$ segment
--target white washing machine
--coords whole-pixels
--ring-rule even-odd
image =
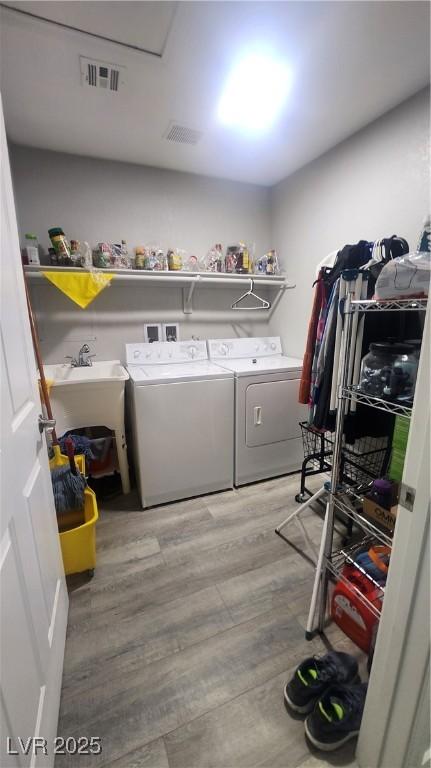
[[[145,507],[233,487],[233,420],[234,374],[208,361],[206,341],[126,344],[127,367],[130,377],[131,415],[134,440],[136,476],[142,504]]]
[[[208,341],[209,356],[212,361],[233,372],[235,376],[235,455],[234,482],[235,486],[299,470],[303,459],[303,450],[299,422],[307,418],[307,407],[298,403],[299,387],[303,360],[283,355],[280,337],[258,338],[213,339]]]

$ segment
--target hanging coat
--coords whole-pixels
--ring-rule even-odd
[[[324,275],[324,270],[320,270],[318,278],[316,282],[311,316],[309,321],[307,341],[303,362],[299,393],[299,403],[308,404],[310,399],[311,382],[313,361],[315,349],[318,323],[321,312],[326,300],[326,294],[323,277]]]

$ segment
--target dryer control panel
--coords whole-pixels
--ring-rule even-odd
[[[223,339],[213,339],[208,341],[209,358],[213,360],[217,359],[222,360],[246,358],[268,357],[274,355],[278,356],[282,354],[282,350],[280,337],[243,337],[245,338]]]
[[[127,365],[141,365],[145,364],[150,365],[173,363],[184,363],[198,361],[206,361],[208,357],[206,342],[201,340],[189,340],[191,341],[173,342],[160,342],[146,343],[126,344],[126,361]]]

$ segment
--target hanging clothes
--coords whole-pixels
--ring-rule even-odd
[[[309,423],[312,424],[314,416],[314,410],[316,395],[316,383],[318,372],[318,365],[320,354],[320,349],[324,338],[327,316],[331,303],[332,294],[330,293],[328,299],[322,304],[317,325],[316,336],[311,374],[310,385],[309,414]]]
[[[329,417],[330,396],[332,383],[332,372],[334,360],[336,328],[337,324],[337,316],[339,309],[339,299],[340,279],[334,285],[332,291],[322,343],[319,352],[319,356],[317,361],[315,390],[314,395],[314,407],[313,424],[316,429],[321,430],[328,430],[332,431],[334,424],[334,419]]]
[[[308,404],[310,400],[311,383],[314,354],[317,336],[317,328],[321,312],[326,303],[327,297],[327,287],[324,281],[325,270],[321,269],[315,284],[315,289],[312,310],[308,329],[306,349],[304,354],[299,393],[299,402],[302,404]]]
[[[360,240],[357,244],[344,246],[338,253],[333,267],[322,267],[319,272],[308,330],[307,345],[302,374],[299,398],[300,403],[309,402],[309,422],[319,431],[333,431],[335,424],[335,414],[330,411],[330,404],[335,350],[337,318],[340,307],[340,277],[346,269],[367,269],[368,281],[368,298],[372,297],[376,280],[385,262],[409,252],[408,241],[395,235],[375,242]],[[385,337],[407,338],[416,338],[418,334],[413,326],[416,319],[411,317],[414,313],[400,313],[396,319],[388,313],[370,313],[366,320],[361,357],[368,351],[370,343]],[[356,413],[351,413],[346,420],[346,431],[349,443],[361,436],[378,436],[392,432],[392,419],[391,415],[373,411],[366,407],[358,405]]]
[[[351,269],[358,269],[366,264],[371,258],[373,247],[373,243],[361,239],[357,244],[344,246],[338,253],[336,261],[334,266],[327,276],[327,281],[332,285],[341,275],[344,270]]]

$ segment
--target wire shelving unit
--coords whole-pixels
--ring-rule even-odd
[[[328,486],[326,511],[305,638],[311,639],[316,631],[323,632],[326,614],[329,580],[336,580],[344,583],[376,618],[380,617],[384,594],[384,586],[373,579],[355,560],[355,554],[363,548],[376,543],[391,546],[393,530],[383,528],[365,515],[362,508],[363,497],[367,490],[367,482],[356,486],[343,483],[343,446],[344,420],[350,408],[358,403],[399,416],[411,418],[413,404],[380,398],[368,395],[350,383],[349,378],[352,374],[352,368],[349,364],[349,353],[352,345],[356,346],[360,315],[367,312],[386,311],[394,312],[415,311],[426,311],[427,299],[403,299],[387,301],[354,299],[354,286],[350,281],[343,309],[344,321],[341,340],[339,373],[337,393],[337,413],[331,464],[331,480]],[[343,512],[352,524],[352,528],[360,537],[356,540],[355,534],[346,546],[334,543],[334,530],[335,514],[337,510]],[[347,579],[345,573],[345,566],[354,566],[363,576],[372,581],[375,589],[372,601]]]

